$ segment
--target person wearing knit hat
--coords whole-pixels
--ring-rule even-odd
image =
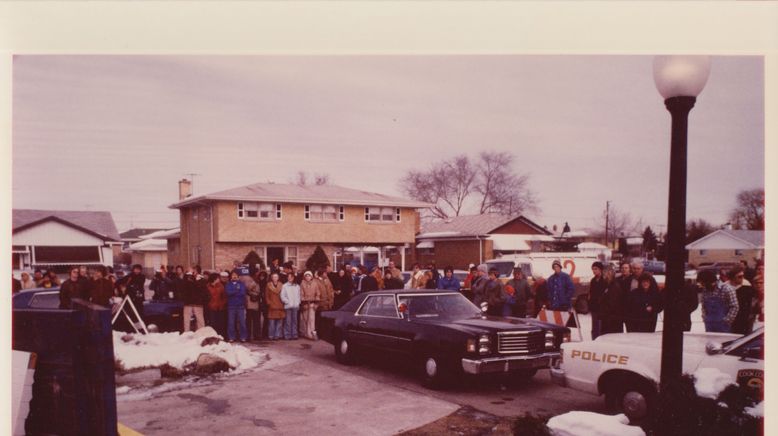
[[[477,276],[473,281],[471,287],[473,294],[473,302],[476,306],[480,307],[481,303],[486,301],[486,287],[488,280],[487,271],[488,273],[488,268],[486,264],[480,264],[477,268]]]
[[[548,293],[549,305],[549,309],[557,311],[569,311],[572,305],[572,301],[575,291],[574,285],[569,275],[562,271],[562,263],[558,260],[553,260],[552,265],[554,272],[547,280],[546,283]]]

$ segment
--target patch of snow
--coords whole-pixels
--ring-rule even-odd
[[[629,425],[629,419],[623,414],[613,416],[581,411],[573,411],[551,418],[548,422],[548,426],[554,436],[645,436],[645,432],[639,427]]]
[[[265,360],[266,354],[254,352],[243,346],[222,342],[201,347],[202,337],[197,335],[193,332],[187,332],[180,334],[176,332],[141,334],[131,334],[132,339],[127,343],[121,339],[126,333],[114,331],[114,353],[116,361],[121,363],[122,367],[127,370],[148,367],[158,367],[166,364],[180,369],[187,365],[195,362],[201,353],[213,354],[226,360],[232,369],[243,370],[255,367]]]
[[[763,401],[759,403],[752,407],[746,407],[743,412],[751,416],[759,418],[763,418],[764,416],[764,403]]]
[[[127,393],[132,389],[128,386],[121,386],[116,388],[116,394],[119,395]]]
[[[707,398],[716,399],[721,391],[723,391],[729,384],[735,384],[734,378],[729,374],[724,373],[715,368],[699,368],[693,375],[695,379],[695,388],[698,395]]]

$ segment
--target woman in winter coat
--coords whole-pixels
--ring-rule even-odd
[[[285,311],[284,324],[284,339],[291,340],[298,339],[298,316],[301,300],[300,289],[300,285],[295,283],[295,274],[290,272],[287,276],[287,281],[282,287],[280,297]]]
[[[224,285],[229,275],[226,271],[219,274],[212,273],[208,278],[207,289],[210,296],[206,312],[206,319],[207,325],[213,327],[216,332],[224,338],[227,337],[226,325],[227,317],[227,298]],[[221,280],[224,276],[224,282]]]
[[[105,277],[106,273],[106,268],[100,264],[94,271],[93,279],[89,281],[89,287],[90,301],[93,303],[108,307],[111,306],[110,300],[113,296],[113,284],[109,279]]]
[[[321,282],[313,278],[313,274],[309,271],[304,272],[304,279],[300,285],[301,303],[301,309],[299,332],[302,336],[309,339],[316,340],[317,336],[315,328],[315,324],[316,310],[321,300],[322,289]]]
[[[22,272],[21,277],[21,288],[22,290],[35,288],[37,285],[28,272]]]
[[[638,277],[638,288],[631,290],[627,296],[626,313],[626,324],[628,332],[655,332],[656,328],[658,314],[663,310],[662,299],[651,275],[647,273],[644,273]]]
[[[268,309],[268,338],[272,340],[278,340],[282,338],[282,326],[285,316],[284,304],[280,296],[283,284],[280,282],[278,273],[273,273],[270,280],[267,284],[265,290],[265,299]]]
[[[260,297],[261,289],[257,281],[249,275],[242,277],[242,280],[247,290],[246,305],[247,311],[247,327],[249,340],[259,340],[261,336]]]
[[[601,322],[600,334],[615,333],[622,333],[624,329],[624,301],[625,297],[619,281],[615,276],[615,272],[613,268],[609,267],[604,270],[603,277],[605,282],[605,286],[599,299],[598,305],[599,309],[599,315]]]
[[[338,270],[338,282],[334,292],[335,294],[334,308],[338,309],[344,305],[352,297],[353,280],[349,271],[345,265]]]
[[[228,316],[227,335],[229,342],[234,342],[236,336],[235,333],[237,323],[239,328],[240,342],[247,342],[246,311],[246,287],[239,279],[238,271],[233,271],[230,275],[230,280],[225,287],[225,291],[227,296],[227,308]]]

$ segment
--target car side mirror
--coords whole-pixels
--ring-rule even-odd
[[[708,342],[706,345],[706,353],[709,355],[713,355],[720,354],[722,350],[722,347],[720,343],[714,342]]]

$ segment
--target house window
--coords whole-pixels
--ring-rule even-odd
[[[296,265],[297,265],[298,255],[298,251],[297,247],[293,246],[289,246],[287,247],[286,248],[286,260],[287,262],[291,262]]]
[[[741,256],[743,255],[743,251],[740,249],[736,249],[734,250],[735,256]]]
[[[256,246],[255,245],[254,250],[259,256],[261,260],[262,264],[267,265],[269,264],[266,261],[266,247],[264,246]]]
[[[399,209],[388,207],[365,207],[365,221],[370,222],[392,222],[396,221],[399,222]]]
[[[305,219],[308,220],[318,222],[334,222],[339,220],[339,210],[337,206],[333,205],[318,205],[314,204],[305,206]]]
[[[281,204],[248,202],[238,202],[237,211],[239,219],[259,220],[268,221],[281,219]]]
[[[699,255],[703,256],[707,254],[707,250],[699,250]]]

